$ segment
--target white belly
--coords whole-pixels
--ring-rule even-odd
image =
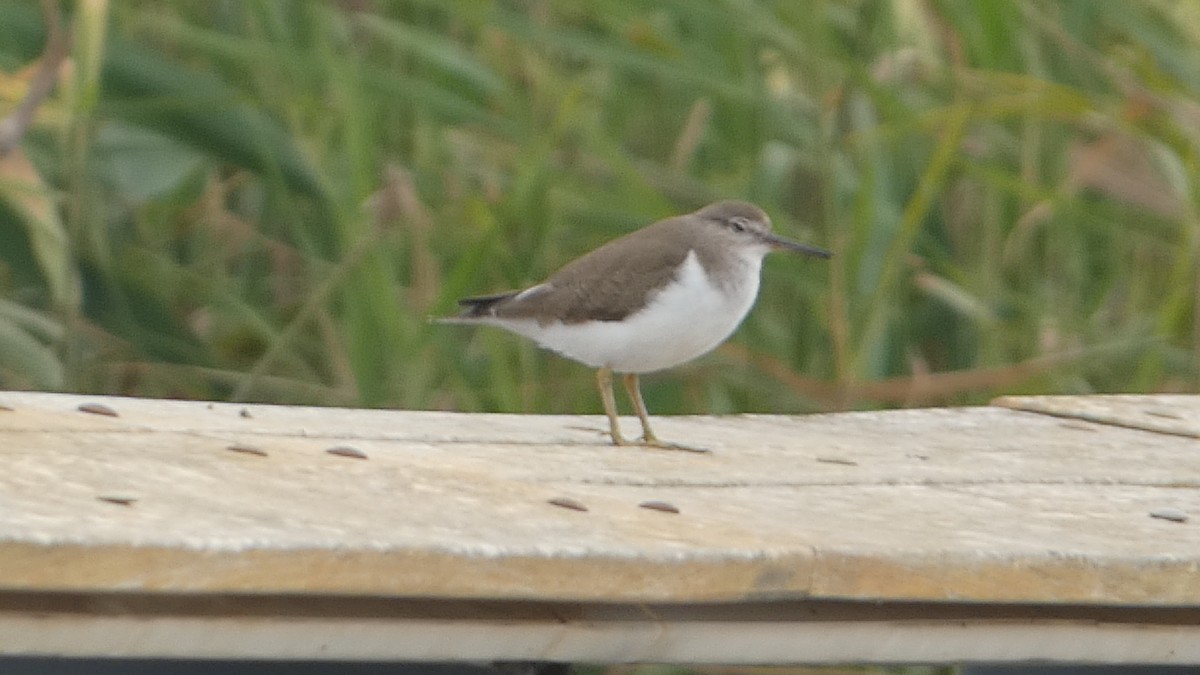
[[[622,321],[596,321],[573,324],[556,323],[540,325],[534,321],[505,321],[499,325],[534,340],[544,347],[592,367],[608,367],[617,372],[644,373],[673,367],[711,351],[734,332],[754,304],[759,284],[760,257],[747,258],[740,283],[718,286],[709,281],[694,252],[689,254],[673,284],[654,296],[646,307]]]

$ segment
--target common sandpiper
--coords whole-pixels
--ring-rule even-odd
[[[639,375],[675,367],[713,350],[736,330],[753,305],[759,290],[761,263],[768,251],[783,250],[829,259],[830,251],[779,237],[772,232],[770,218],[759,206],[743,201],[718,201],[692,213],[662,220],[605,244],[571,262],[544,281],[525,289],[459,300],[462,314],[438,320],[449,323],[493,325],[532,339],[541,346],[597,369],[597,382],[614,444],[703,451],[662,441],[653,433],[640,389]],[[640,440],[628,440],[620,431],[612,383],[613,373],[619,373],[644,431]]]

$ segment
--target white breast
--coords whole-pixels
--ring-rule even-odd
[[[595,368],[608,367],[618,372],[643,373],[669,368],[691,360],[715,348],[733,333],[752,307],[758,290],[762,255],[748,255],[742,258],[739,278],[735,283],[716,285],[709,279],[694,252],[690,252],[673,282],[653,297],[647,306],[622,321],[596,321],[572,324],[555,323],[543,325],[531,320],[495,322],[503,327],[532,339],[544,347]]]

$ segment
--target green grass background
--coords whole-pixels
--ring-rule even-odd
[[[0,161],[0,387],[287,403],[560,413],[599,413],[591,372],[500,331],[430,325],[427,317],[453,312],[455,298],[529,285],[589,248],[652,221],[726,197],[753,200],[770,212],[780,233],[835,250],[831,262],[779,256],[768,259],[758,306],[728,345],[691,365],[646,380],[647,401],[655,413],[798,412],[866,407],[981,403],[1000,393],[1193,392],[1200,390],[1200,3],[1194,1],[846,0],[441,0],[309,2],[130,1],[65,3],[63,19],[75,36],[69,63],[14,157]],[[38,3],[0,0],[0,117],[15,110],[47,37]]]

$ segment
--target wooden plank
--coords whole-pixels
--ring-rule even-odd
[[[994,400],[992,405],[1061,417],[1193,438],[1200,438],[1200,395],[1140,395],[1118,394],[1114,395],[1080,396],[1005,396]]]
[[[805,598],[1187,604],[1200,600],[1200,518],[1182,523],[1150,517],[1163,508],[1200,516],[1200,457],[1194,440],[986,408],[807,416],[663,419],[661,434],[711,446],[711,456],[606,446],[598,418],[246,406],[39,394],[5,394],[10,411],[0,413],[0,587],[25,590],[146,590],[283,593],[315,592],[430,597],[657,602]],[[326,453],[338,445],[353,445],[370,458],[362,461]],[[114,418],[76,410],[86,402],[99,402],[119,412]],[[576,500],[590,509],[583,513],[547,503],[558,497]],[[638,507],[651,499],[675,505],[678,515]],[[266,457],[228,450],[234,443],[256,446]]]
[[[1074,659],[1200,663],[1200,617],[1176,609],[1200,605],[1200,445],[1188,435],[996,407],[804,416],[677,417],[655,420],[664,437],[712,448],[711,456],[615,447],[604,442],[604,418],[301,408],[0,392],[0,653],[281,658],[496,658],[729,663]],[[369,604],[381,598],[419,608],[401,616]],[[341,610],[312,614],[320,598],[339,598]],[[820,613],[832,602],[860,608],[834,616]],[[640,507],[650,501],[668,503],[679,512]],[[246,601],[272,608],[267,614],[247,611]],[[82,598],[70,609],[54,604],[65,597]],[[519,603],[535,603],[536,613],[520,614]],[[492,614],[479,609],[484,602],[502,603]]]
[[[39,610],[22,613],[0,611],[0,653],[125,657],[230,659],[484,661],[500,660],[611,663],[767,664],[1029,662],[1200,664],[1200,610],[1179,610],[1140,618],[1136,612],[1069,610],[1031,612],[1029,608],[964,606],[891,608],[877,604],[771,603],[726,606],[522,605],[476,603],[446,610],[440,603],[406,603],[393,600],[362,601],[283,598],[218,599],[190,612],[176,600],[163,608],[105,598],[79,599],[81,606],[102,607],[103,611],[66,611],[56,603],[33,605]],[[251,602],[261,609],[243,612]]]

